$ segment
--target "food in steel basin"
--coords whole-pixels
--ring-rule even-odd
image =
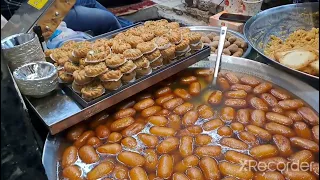
[[[59,176],[71,179],[150,179],[172,179],[177,180],[192,179],[196,180],[243,179],[304,179],[313,180],[318,178],[319,166],[319,115],[302,100],[285,90],[263,80],[251,76],[224,71],[220,73],[217,89],[213,89],[207,93],[200,92],[212,81],[212,76],[207,69],[194,69],[185,71],[154,86],[129,100],[121,103],[115,109],[110,109],[108,118],[99,118],[104,112],[97,115],[90,121],[76,125],[68,130],[66,136],[70,145],[63,150],[59,171]],[[310,170],[306,171],[300,170],[295,171],[289,167],[286,171],[279,171],[276,163],[289,164],[294,162],[304,162],[310,165]],[[258,171],[256,164],[273,164],[268,171]]]
[[[270,37],[270,41],[265,49],[265,54],[271,58],[276,60],[282,64],[291,68],[297,70],[313,75],[319,76],[319,28],[313,28],[309,31],[303,30],[298,30],[292,33],[284,40],[280,39],[279,37],[273,36]]]
[[[248,48],[248,44],[242,39],[228,33],[226,36],[226,40],[224,45],[223,54],[226,55],[238,57],[241,57],[247,49]],[[207,33],[202,33],[201,41],[205,44],[210,46],[211,48],[211,53],[212,53],[216,54],[217,52],[219,39],[220,37],[218,33],[213,32],[206,34]]]

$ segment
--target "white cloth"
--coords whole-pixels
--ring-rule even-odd
[[[93,38],[85,33],[76,31],[74,31],[66,26],[68,25],[66,24],[63,20],[47,42],[47,47],[48,49],[52,49],[61,47],[64,43],[71,40],[76,41],[83,41],[91,38]]]
[[[1,14],[1,30],[7,22],[7,21]]]

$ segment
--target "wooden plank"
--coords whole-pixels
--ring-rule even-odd
[[[53,2],[52,6],[48,8],[47,12],[41,17],[40,18],[37,24],[40,25],[43,32],[43,37],[44,35],[45,40],[48,40],[53,33],[70,10],[73,6],[75,4],[76,0],[55,0],[55,2]]]

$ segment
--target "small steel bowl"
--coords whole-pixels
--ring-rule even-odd
[[[13,73],[14,78],[22,94],[38,98],[43,97],[47,95],[58,87],[58,76],[56,68],[53,64],[46,62],[32,62],[34,63],[29,63],[22,66],[16,69]]]
[[[21,34],[16,34],[8,37],[2,40],[1,42],[1,46],[2,52],[7,61],[10,68],[13,71],[17,68],[25,64],[33,62],[45,61],[45,56],[41,47],[41,45],[38,38],[35,33],[19,33]]]

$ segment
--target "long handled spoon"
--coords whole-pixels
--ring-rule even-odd
[[[215,63],[211,63],[210,72],[213,72],[213,78],[212,83],[209,83],[207,87],[202,90],[202,93],[212,92],[212,90],[217,89],[217,82],[218,76],[220,69],[222,54],[225,41],[227,31],[227,27],[223,26],[225,27],[221,27],[220,34],[219,42],[218,44],[218,48],[215,65],[213,64]]]
[[[214,72],[213,76],[213,80],[211,85],[208,86],[215,87],[216,87],[217,84],[218,74],[220,70],[222,54],[224,45],[227,32],[227,28],[226,26],[222,26],[220,32],[220,37],[218,46],[218,50],[217,53],[215,66],[212,65],[210,69],[210,70]]]

